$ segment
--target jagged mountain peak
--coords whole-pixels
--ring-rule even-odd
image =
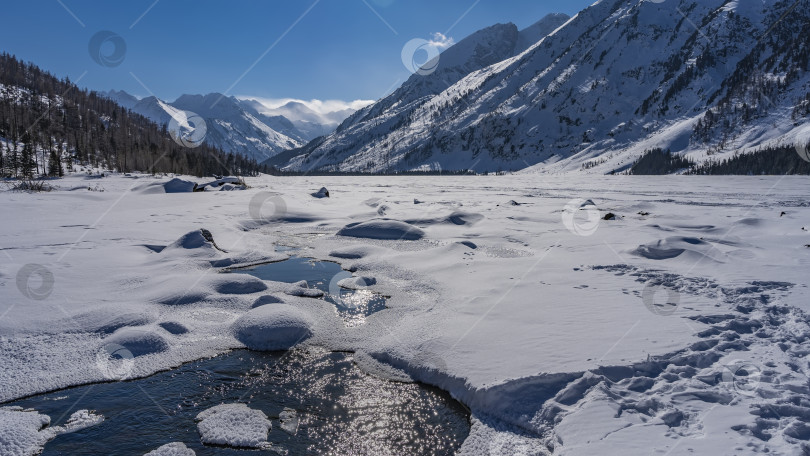
[[[718,0],[668,0],[664,2],[601,0],[564,22],[521,52],[519,44],[508,55],[478,69],[478,48],[493,32],[504,35],[498,46],[519,38],[513,26],[500,24],[476,33],[440,54],[445,63],[472,62],[470,67],[447,65],[426,76],[416,74],[392,94],[352,116],[331,135],[307,146],[283,163],[271,163],[292,169],[376,171],[391,169],[433,169],[516,170],[531,167],[544,170],[586,170],[594,173],[626,169],[644,150],[659,147],[688,155],[696,161],[789,139],[792,130],[807,123],[810,88],[806,26],[810,19],[810,1],[765,3]],[[454,68],[463,68],[466,73],[450,79]]]

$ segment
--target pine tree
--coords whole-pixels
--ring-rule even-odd
[[[20,154],[19,160],[20,176],[23,178],[33,178],[36,166],[37,166],[31,136],[26,132],[23,138],[23,148]]]

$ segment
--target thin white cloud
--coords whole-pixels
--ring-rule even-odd
[[[441,50],[448,48],[456,43],[452,37],[448,37],[443,34],[439,32],[435,32],[432,37],[432,39],[428,41],[431,45]]]
[[[341,111],[349,108],[357,110],[374,103],[374,100],[355,100],[351,101],[339,100],[322,100],[316,99],[306,100],[291,98],[269,98],[250,96],[240,96],[235,97],[242,100],[256,100],[270,110],[283,106],[291,102],[297,102],[322,115],[337,111]]]

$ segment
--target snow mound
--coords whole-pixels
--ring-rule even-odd
[[[352,277],[348,277],[339,281],[338,282],[338,286],[343,288],[355,290],[364,288],[377,284],[376,279],[372,277],[354,276]]]
[[[423,238],[425,234],[424,231],[410,224],[401,221],[389,219],[376,219],[369,221],[349,224],[337,232],[337,235],[343,236],[384,240],[418,240]]]
[[[209,250],[219,250],[215,243],[213,241],[213,237],[209,230],[201,229],[187,233],[165,248],[161,253],[169,253],[173,251],[180,250],[206,249]]]
[[[422,225],[445,225],[472,226],[485,218],[482,214],[462,211],[455,211],[444,217],[407,220],[405,221],[411,224]]]
[[[225,274],[227,277],[220,279],[214,284],[214,288],[218,293],[225,294],[250,294],[260,292],[267,290],[267,286],[261,279],[245,274]]]
[[[197,186],[194,182],[192,182],[177,178],[174,178],[166,182],[159,182],[151,183],[139,186],[133,189],[133,191],[143,194],[182,193],[194,192]]]
[[[184,305],[197,303],[203,301],[208,298],[208,293],[202,292],[180,291],[180,292],[163,297],[156,301],[161,304],[173,306],[174,305]]]
[[[262,411],[251,409],[244,404],[224,404],[210,408],[198,414],[196,418],[199,422],[197,426],[202,442],[206,444],[221,445],[236,448],[247,448],[262,449],[268,447],[267,436],[272,426],[270,420]]]
[[[698,260],[703,258],[715,261],[722,262],[723,254],[710,243],[705,240],[693,237],[681,236],[670,237],[650,243],[641,245],[633,251],[636,255],[653,260],[663,260],[672,259],[678,257],[689,260]]]
[[[150,452],[145,454],[144,456],[196,456],[196,453],[192,450],[186,447],[185,443],[178,442],[174,442],[162,446]]]
[[[337,258],[346,259],[360,259],[372,254],[372,250],[371,246],[350,246],[352,247],[343,248],[329,252],[329,256]]]
[[[263,351],[286,350],[311,336],[313,324],[311,317],[304,311],[286,304],[281,304],[272,306],[262,306],[254,309],[238,319],[232,326],[234,337],[250,349]]]
[[[135,357],[167,351],[169,346],[166,340],[161,336],[155,333],[144,330],[126,327],[118,330],[110,336],[104,339],[105,344],[113,344],[123,346]]]
[[[286,294],[293,296],[299,297],[318,298],[324,295],[324,292],[316,288],[309,288],[308,284],[304,279],[289,286],[285,291]]]
[[[198,249],[202,247],[214,247],[208,241],[200,230],[195,230],[181,236],[179,239],[170,244],[167,248],[184,249]]]
[[[277,297],[273,295],[265,295],[261,296],[254,301],[251,307],[254,308],[260,307],[264,305],[273,304],[283,303],[284,301]]]
[[[473,225],[475,224],[484,218],[484,216],[480,214],[476,213],[470,213],[466,212],[456,211],[451,214],[448,218],[448,221],[456,225]]]
[[[196,189],[197,185],[195,183],[177,178],[174,178],[169,181],[163,185],[166,193],[179,193],[192,192]]]

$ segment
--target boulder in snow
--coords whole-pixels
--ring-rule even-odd
[[[318,191],[316,192],[311,194],[313,197],[318,198],[329,198],[330,194],[328,190],[324,187],[323,187]]]

